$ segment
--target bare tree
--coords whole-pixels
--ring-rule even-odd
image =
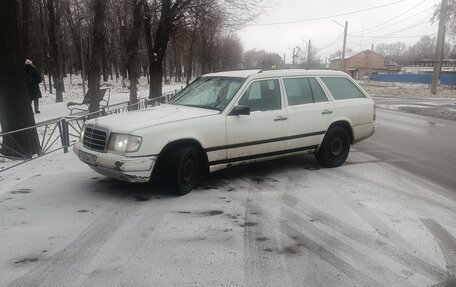
[[[269,69],[273,66],[277,67],[281,65],[283,61],[281,57],[281,56],[276,53],[271,53],[267,52],[264,50],[258,50],[253,49],[245,52],[244,55],[245,68],[256,68],[265,69],[263,68]]]
[[[163,62],[171,34],[174,32],[178,21],[183,17],[186,10],[193,0],[175,0],[174,2],[171,0],[162,0],[161,3],[160,16],[155,34],[153,45],[149,42],[147,47],[152,47],[152,53],[149,52],[149,62],[150,84],[149,98],[153,98],[161,96],[162,92]]]
[[[58,5],[58,2],[54,2],[54,0],[47,0],[47,7],[49,15],[49,38],[51,49],[51,68],[55,87],[56,93],[56,102],[63,102],[63,89],[64,91],[63,82],[62,69],[60,56],[59,49],[57,35],[59,34],[60,20],[60,13],[57,13],[61,10],[55,5]]]
[[[130,86],[130,103],[133,104],[137,102],[137,95],[138,71],[138,48],[142,14],[142,9],[141,0],[125,0],[126,7],[129,7],[127,11],[131,11],[131,16],[125,18],[125,23],[122,25],[122,29],[125,29],[125,35],[129,35],[124,44],[126,49],[127,57],[127,67],[129,76]]]
[[[100,83],[102,63],[102,57],[103,47],[105,43],[105,27],[106,9],[108,0],[94,0],[94,17],[93,32],[92,55],[91,60],[89,64],[88,79],[88,86],[90,97],[90,106],[89,111],[94,112],[98,111],[100,98],[99,99]]]
[[[19,35],[17,8],[15,0],[4,0],[0,12],[0,39],[2,43],[2,47],[0,53],[0,121],[2,132],[6,132],[20,129],[36,125],[35,123],[26,86],[24,67],[24,57]],[[20,157],[27,157],[37,153],[39,149],[38,139],[36,129],[26,131],[9,135],[3,137],[3,141],[0,145],[0,153],[11,156]]]
[[[447,8],[446,27],[446,35],[452,40],[456,40],[456,0],[448,0]],[[433,22],[438,22],[440,13],[440,8],[442,7],[438,4],[437,3],[432,19]]]

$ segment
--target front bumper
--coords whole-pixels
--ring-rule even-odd
[[[85,148],[79,141],[73,147],[73,151],[80,159],[82,161],[87,164],[95,171],[103,175],[120,180],[128,182],[148,182],[150,179],[157,157],[158,156],[134,157],[129,157],[107,153],[102,153]],[[80,155],[82,152],[91,156],[91,161],[87,160],[87,155],[85,160],[82,159]]]

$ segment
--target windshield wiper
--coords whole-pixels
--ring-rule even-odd
[[[200,108],[208,109],[213,110],[221,111],[221,109],[216,107],[201,105],[196,105],[187,104],[183,105],[186,106]]]

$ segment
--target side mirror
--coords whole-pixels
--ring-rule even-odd
[[[250,115],[250,108],[248,106],[238,105],[236,106],[235,106],[229,114],[230,115]]]

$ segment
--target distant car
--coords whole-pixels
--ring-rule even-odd
[[[320,164],[326,167],[337,167],[344,163],[349,153],[350,145],[365,139],[374,133],[376,113],[374,103],[365,91],[345,73],[334,71],[304,70],[246,70],[208,74],[197,79],[173,98],[170,103],[143,110],[113,115],[87,121],[83,129],[79,142],[74,145],[74,151],[79,158],[97,172],[106,176],[129,182],[148,182],[153,175],[165,177],[176,194],[182,195],[191,191],[205,173],[215,171],[239,164],[305,153],[313,153]]]

